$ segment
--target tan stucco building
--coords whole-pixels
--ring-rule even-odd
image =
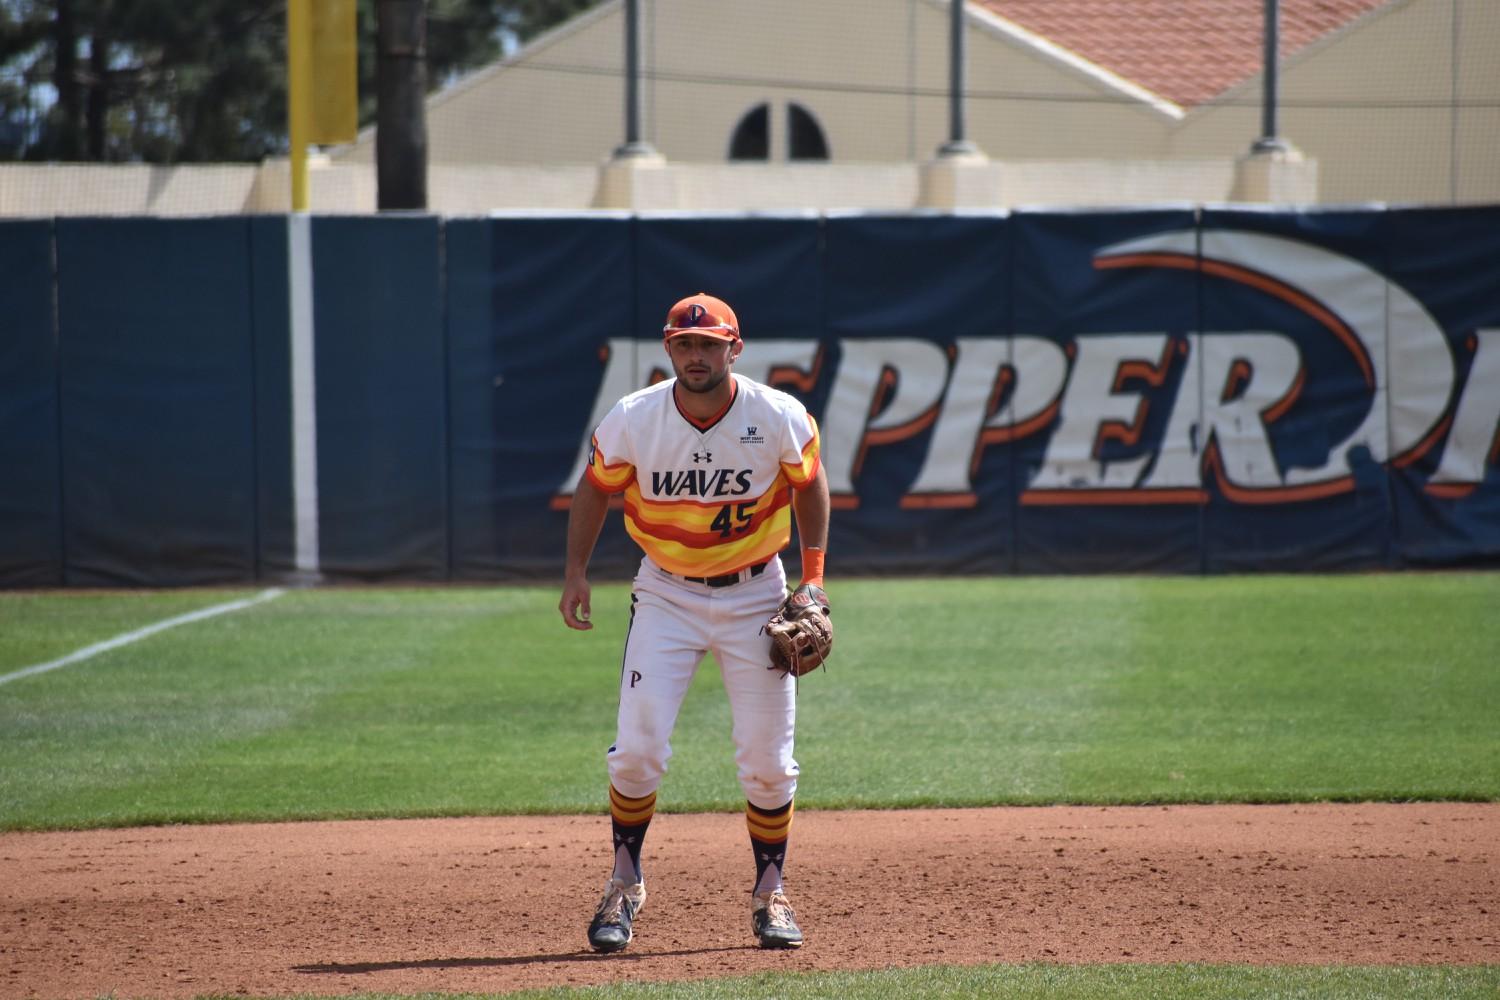
[[[658,208],[714,202],[708,189],[724,185],[767,200],[776,188],[802,189],[808,202],[875,199],[866,189],[884,189],[893,203],[920,197],[920,165],[932,159],[949,135],[949,4],[941,0],[641,0],[642,135],[663,157],[675,181],[637,188]],[[980,200],[997,204],[1234,198],[1237,164],[1261,133],[1261,0],[971,0],[966,7],[966,136],[990,158],[979,182]],[[1279,129],[1308,162],[1290,201],[1478,202],[1500,199],[1500,4],[1492,0],[1282,0]],[[581,188],[623,138],[624,1],[608,0],[510,57],[435,94],[427,103],[432,165],[543,167],[532,184],[540,201],[559,199],[569,168],[583,168]],[[772,177],[749,169],[753,161],[730,162],[735,140],[747,128],[764,133],[765,164],[784,166]],[[373,133],[334,155],[335,162],[372,161]],[[828,160],[799,160],[818,150],[820,138]],[[865,168],[866,184],[847,168]]]
[[[607,208],[702,211],[881,210],[1211,202],[1471,204],[1500,201],[1500,0],[1281,0],[1279,136],[1294,146],[1290,154],[1249,156],[1262,129],[1262,0],[968,0],[964,9],[966,62],[965,134],[983,157],[939,157],[950,134],[948,0],[641,0],[641,136],[660,157],[613,158],[625,135],[625,0],[604,1],[499,62],[440,88],[427,101],[429,207],[443,214]],[[0,166],[0,215],[137,212],[285,211],[289,206],[288,168],[284,159],[255,167]],[[376,208],[373,128],[351,145],[326,150],[311,162],[312,209],[321,212],[367,212]]]

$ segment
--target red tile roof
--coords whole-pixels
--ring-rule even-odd
[[[1183,107],[1200,104],[1260,72],[1262,63],[1264,0],[971,0],[974,6],[983,8]],[[1279,49],[1284,58],[1394,0],[1280,0]]]

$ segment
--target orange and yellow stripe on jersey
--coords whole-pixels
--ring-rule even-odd
[[[770,491],[758,497],[736,497],[729,501],[653,500],[643,497],[638,483],[633,481],[625,490],[625,521],[627,531],[655,563],[670,572],[688,576],[714,576],[736,571],[771,558],[787,545],[790,539],[790,490],[784,476],[778,476]]]
[[[635,479],[635,467],[627,461],[606,465],[596,434],[591,441],[588,466],[585,471],[589,479],[603,492],[613,494],[623,491]]]
[[[811,439],[802,448],[800,465],[782,464],[783,473],[792,486],[798,489],[805,487],[815,478],[819,466],[821,437],[817,430],[817,425],[810,413],[805,416],[812,433]]]

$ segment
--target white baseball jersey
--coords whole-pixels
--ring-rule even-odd
[[[708,577],[734,572],[769,559],[789,543],[791,526],[790,487],[805,488],[818,472],[820,441],[817,424],[798,399],[732,372],[734,394],[726,408],[708,421],[698,421],[676,405],[672,378],[623,397],[602,421],[594,434],[586,476],[604,493],[624,492],[626,529],[656,565],[682,576]]]

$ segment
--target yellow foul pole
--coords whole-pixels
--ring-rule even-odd
[[[291,207],[293,212],[306,212],[309,206],[307,151],[311,97],[312,28],[311,7],[312,0],[287,0],[287,85],[291,180]]]

